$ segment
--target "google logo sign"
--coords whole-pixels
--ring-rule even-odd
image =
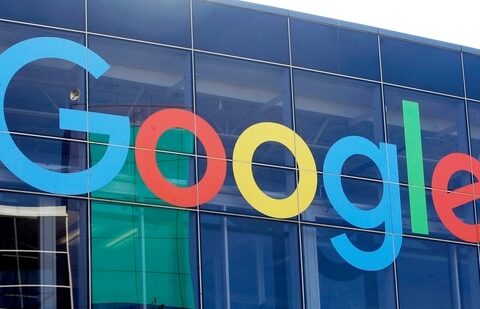
[[[400,252],[403,234],[398,168],[397,161],[390,159],[398,157],[396,145],[385,143],[376,144],[360,136],[347,136],[337,141],[327,152],[323,165],[323,180],[326,193],[331,204],[342,218],[354,226],[365,229],[371,229],[383,226],[385,231],[383,244],[373,251],[360,250],[344,233],[332,238],[331,243],[344,260],[359,269],[373,271],[382,269],[391,265]],[[223,186],[227,170],[225,149],[218,134],[207,121],[189,111],[178,109],[164,109],[149,116],[140,128],[135,143],[135,160],[140,174],[147,187],[159,198],[171,204],[181,207],[194,207],[206,203],[215,197]],[[262,122],[248,127],[237,139],[233,153],[233,171],[235,180],[242,195],[249,204],[261,213],[274,218],[289,218],[299,215],[311,205],[317,189],[317,167],[311,151],[303,139],[289,128],[276,123]],[[97,190],[108,184],[120,171],[126,161],[130,137],[130,123],[128,117],[67,109],[59,109],[60,129],[100,134],[109,136],[109,144],[122,147],[108,147],[101,160],[89,169],[72,173],[63,173],[45,169],[30,160],[17,147],[10,134],[0,134],[0,159],[9,170],[24,182],[46,192],[72,195],[83,194]],[[23,41],[5,50],[0,56],[0,130],[8,132],[4,112],[4,101],[7,88],[14,75],[23,67],[34,61],[47,58],[55,58],[71,62],[82,67],[96,78],[100,78],[109,68],[108,64],[98,55],[86,47],[68,40],[50,37],[42,37]],[[449,181],[456,172],[467,171],[480,180],[480,161],[466,154],[451,153],[440,160],[435,168],[432,179],[432,193],[434,205],[440,219],[448,230],[461,240],[476,243],[480,234],[479,225],[466,223],[454,214],[455,209],[472,201],[475,192],[480,192],[480,186],[478,182],[464,186],[453,191],[448,191]],[[205,174],[198,183],[189,187],[178,187],[167,180],[157,166],[155,152],[158,141],[163,134],[174,127],[189,131],[195,135],[206,150],[207,164]],[[424,235],[429,235],[425,190],[419,114],[418,103],[403,100],[403,112],[412,232]],[[287,148],[295,157],[298,170],[298,182],[295,191],[285,198],[273,198],[264,193],[257,184],[254,177],[251,162],[256,149],[265,142],[276,142]],[[371,209],[360,209],[349,200],[342,187],[341,171],[346,161],[356,155],[367,157],[379,170],[383,184],[383,194],[377,206]]]

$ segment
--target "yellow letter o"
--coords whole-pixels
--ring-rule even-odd
[[[233,170],[235,179],[240,192],[248,203],[258,211],[268,216],[276,218],[288,218],[296,216],[308,208],[314,198],[317,186],[317,178],[316,165],[312,154],[305,141],[288,127],[276,123],[264,122],[249,126],[239,137],[234,148],[233,155]],[[280,143],[286,147],[295,157],[298,165],[299,173],[299,179],[295,191],[287,197],[280,199],[273,198],[265,194],[258,186],[254,178],[252,166],[252,161],[255,150],[262,144],[271,141]]]

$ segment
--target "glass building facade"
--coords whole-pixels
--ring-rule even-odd
[[[246,308],[476,308],[480,302],[479,242],[465,242],[448,231],[435,211],[432,195],[440,189],[431,184],[435,167],[444,156],[457,151],[480,159],[480,52],[472,49],[323,18],[234,1],[214,0],[68,0],[25,1],[5,0],[0,2],[0,53],[19,42],[38,37],[60,37],[87,47],[108,62],[110,69],[98,79],[73,63],[58,59],[37,60],[20,69],[10,82],[4,98],[4,116],[10,136],[24,155],[44,169],[67,174],[85,170],[102,160],[107,150],[125,146],[113,144],[104,135],[59,129],[59,107],[129,117],[131,139],[126,160],[118,175],[103,188],[79,195],[47,193],[22,181],[0,161],[0,308],[84,308],[107,309],[142,308]],[[325,192],[323,167],[327,151],[340,139],[354,134],[374,142],[396,144],[398,156],[386,159],[398,162],[403,238],[401,252],[392,264],[378,271],[360,270],[343,259],[332,245],[331,238],[344,234],[359,248],[369,252],[379,247],[388,233],[383,224],[367,229],[352,225],[336,211]],[[157,197],[145,184],[135,162],[135,138],[148,116],[169,108],[185,109],[205,119],[219,135],[226,152],[226,178],[217,196],[192,208],[178,207]],[[253,208],[239,190],[232,165],[235,143],[244,130],[259,122],[275,122],[291,129],[306,142],[314,156],[319,181],[310,207],[296,217],[282,219],[271,218]],[[160,138],[155,153],[158,168],[171,183],[179,187],[190,187],[204,177],[210,158],[201,141],[185,129],[171,129]],[[296,192],[300,169],[292,152],[279,143],[264,143],[255,151],[251,164],[256,183],[265,194],[279,200]],[[416,101],[419,107],[425,195],[429,235],[417,234],[411,227],[412,186],[409,182],[402,100]],[[365,156],[352,156],[344,165],[340,175],[345,196],[360,209],[374,209],[382,198],[385,180],[374,163]],[[469,193],[454,191],[450,195],[467,195],[465,204],[454,212],[466,225],[478,223],[476,196],[480,193],[475,190]],[[478,181],[472,172],[456,173],[448,185],[449,191]]]

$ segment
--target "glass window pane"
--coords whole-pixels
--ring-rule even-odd
[[[88,31],[118,36],[167,44],[189,47],[191,46],[190,27],[190,4],[188,0],[141,0],[135,1],[134,6],[130,0],[94,0],[88,2]]]
[[[384,187],[383,183],[378,181],[370,181],[346,177],[342,177],[341,181],[343,190],[345,195],[352,204],[357,208],[365,210],[376,208],[382,198]],[[326,174],[322,174],[318,173],[318,182],[316,194],[311,204],[306,211],[302,213],[302,220],[327,224],[350,227],[354,227],[342,217],[337,212],[327,196],[324,186],[324,178],[329,177],[340,177]],[[381,225],[373,229],[382,231],[385,227]]]
[[[131,124],[131,145],[133,145],[138,129],[149,116],[160,110],[167,108],[180,108],[192,111],[191,60],[191,53],[174,49],[91,36],[89,36],[89,47],[105,59],[111,67],[100,79],[89,78],[90,94],[90,102],[89,109],[92,111],[117,115],[129,116]],[[193,137],[179,133],[186,141],[177,145],[164,143],[164,150],[193,153]],[[108,141],[103,137],[91,135],[91,140],[103,142]]]
[[[198,0],[193,2],[194,38],[194,48],[199,49],[274,62],[289,64],[288,37],[288,24],[286,16],[272,14],[265,12],[236,7],[234,4],[230,5],[222,3],[216,3],[213,1]]]
[[[122,168],[112,181],[105,186],[91,193],[91,197],[113,200],[127,201],[141,203],[168,205],[170,204],[162,200],[149,189],[143,180],[139,172],[135,159],[134,151],[132,148],[128,150],[127,158]],[[192,156],[182,155],[157,151],[155,154],[156,158],[157,166],[161,174],[171,183],[179,187],[188,187],[195,184],[195,158]],[[117,147],[115,146],[108,146],[101,144],[90,144],[90,164],[92,166],[102,159],[107,147]]]
[[[468,101],[468,115],[470,135],[471,149],[472,155],[475,159],[480,160],[480,103]]]
[[[252,219],[211,215],[201,215],[201,244],[204,303],[204,308],[263,308],[267,309],[290,308],[301,308],[301,297],[297,225],[267,220]]]
[[[198,308],[198,273],[196,233],[196,213],[189,211],[115,204],[94,201],[92,206],[92,305],[103,308],[136,307],[152,305],[171,308]],[[111,263],[114,256],[115,262]]]
[[[263,192],[268,196],[279,199],[285,198],[291,195],[294,191],[296,187],[296,171],[292,169],[283,169],[256,165],[252,165],[253,174],[256,183]],[[218,194],[210,201],[206,204],[201,206],[202,209],[207,209],[212,210],[247,214],[259,216],[265,216],[260,213],[247,202],[239,190],[233,174],[232,164],[229,160],[227,163],[227,174],[223,186]],[[207,160],[202,158],[198,158],[199,170],[199,178],[203,176],[207,164]]]
[[[59,108],[85,110],[85,71],[79,66],[63,60],[55,59],[43,59],[31,63],[20,69],[10,82],[6,92],[5,101],[5,117],[7,125],[10,131],[79,139],[85,139],[85,134],[80,132],[63,130],[59,129]],[[57,37],[84,44],[84,35],[24,26],[0,23],[0,53],[15,44],[27,39],[44,36],[51,37]],[[76,100],[70,100],[70,92],[76,89],[80,91],[80,98]]]
[[[82,142],[75,142],[64,140],[31,137],[20,135],[11,135],[14,141],[21,152],[30,160],[45,169],[58,172],[69,173],[82,171],[86,169],[86,157],[87,151],[86,143]],[[18,178],[8,170],[6,166],[0,163],[0,188],[19,189],[33,191],[38,191],[38,189],[32,187]]]
[[[29,302],[28,298],[32,298],[38,292],[30,291],[24,285],[30,284],[57,285],[68,287],[72,285],[72,291],[66,287],[68,306],[61,306],[61,308],[69,308],[72,294],[75,308],[86,308],[88,300],[88,286],[87,213],[87,201],[74,199],[49,196],[12,193],[0,191],[0,212],[2,237],[0,251],[1,266],[0,277],[0,286],[16,284],[21,286],[24,304]],[[12,295],[3,298],[0,291],[0,304],[12,302],[17,298]],[[45,299],[36,300],[43,301],[46,306],[53,300]]]
[[[363,271],[355,268],[342,259],[332,245],[330,239],[340,234],[347,233],[348,237],[355,245],[364,250],[373,250],[381,246],[383,242],[383,235],[323,228],[304,226],[302,231],[303,245],[304,270],[306,287],[305,291],[307,308],[338,308],[344,304],[346,308],[395,308],[395,294],[393,269],[392,265],[380,271]]]
[[[466,124],[465,105],[463,100],[446,97],[392,87],[385,87],[385,96],[387,131],[387,138],[389,143],[397,145],[398,158],[391,158],[391,160],[398,160],[400,182],[407,183],[407,174],[405,140],[403,117],[402,101],[406,100],[418,103],[419,108],[423,157],[423,164],[426,186],[431,186],[431,182],[433,171],[439,160],[448,154],[456,152],[464,153],[468,154],[468,144]],[[470,182],[470,175],[467,173],[456,173],[450,182],[450,189],[456,189]]]
[[[239,135],[247,128],[254,124],[261,122],[275,122],[291,128],[292,124],[289,72],[287,68],[208,55],[197,53],[195,62],[196,66],[196,95],[197,113],[213,126],[220,136],[225,147],[228,158],[232,158],[233,148]],[[293,155],[283,146],[276,143],[265,143],[255,151],[254,162],[294,166]],[[204,155],[205,152],[199,143],[199,153]]]
[[[455,240],[460,241],[460,240],[448,230],[438,216],[435,206],[432,199],[432,189],[425,189],[426,201],[426,206],[428,222],[428,236],[438,238]],[[409,199],[409,186],[401,185],[400,188],[400,192],[402,209],[402,220],[405,234],[413,234],[411,224],[412,218],[410,209],[411,205]],[[474,207],[474,203],[472,202],[456,208],[453,211],[455,215],[461,221],[467,224],[475,224]],[[451,192],[450,194],[451,198],[458,197],[460,193]],[[474,198],[472,195],[471,199],[473,202]]]
[[[11,287],[7,288],[0,288],[0,306],[3,308],[54,308],[71,309],[71,296],[69,288],[59,287],[55,288],[55,287]],[[74,308],[85,308],[87,307],[78,307],[74,302]]]
[[[463,96],[463,86],[461,56],[459,51],[450,50],[386,37],[381,37],[381,46],[383,73],[383,80],[386,82],[444,93],[460,96]]]
[[[380,78],[377,34],[357,31],[295,19],[291,19],[290,25],[291,29],[292,59],[293,65],[331,72],[377,80],[381,79]]]
[[[463,59],[465,79],[466,93],[467,97],[475,99],[480,100],[480,55],[475,55],[467,53],[463,53]]]
[[[318,170],[322,170],[326,154],[332,145],[341,138],[352,135],[361,136],[377,144],[384,141],[380,85],[373,83],[353,80],[316,73],[294,70],[296,131],[307,143],[314,156]],[[371,178],[380,178],[379,172],[371,160],[362,156],[353,156],[344,164],[343,174]]]
[[[480,300],[477,292],[480,288],[478,273],[478,255],[476,246],[466,246],[448,243],[408,238],[404,238],[402,249],[396,262],[397,270],[400,308],[475,308]]]
[[[40,1],[32,0],[24,0],[20,1],[12,0],[2,0],[0,3],[0,18],[16,20],[25,22],[42,24],[46,25],[79,30],[84,30],[85,26],[85,0],[71,0],[67,1],[63,0],[44,0]]]

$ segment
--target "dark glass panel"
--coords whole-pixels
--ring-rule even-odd
[[[111,67],[100,79],[89,78],[90,104],[88,108],[92,111],[129,117],[131,124],[131,145],[135,144],[134,139],[139,128],[148,117],[158,111],[167,108],[180,108],[192,111],[191,56],[189,52],[162,47],[122,41],[99,37],[89,36],[89,47],[105,59]],[[186,140],[190,137],[191,145],[186,144],[186,149],[175,147],[166,147],[166,150],[180,151],[193,153],[193,141],[192,137],[185,136]],[[91,140],[102,142],[106,142],[105,138],[91,135]]]
[[[71,291],[69,288],[59,287],[12,287],[10,288],[0,288],[0,306],[4,308],[55,308],[68,309],[72,308],[71,297]],[[74,302],[74,308],[79,309],[86,309],[86,306],[77,306]]]
[[[88,1],[88,31],[112,35],[156,42],[187,47],[191,46],[190,29],[190,4],[188,0],[140,0],[133,3],[128,0],[117,0],[113,1],[105,0]]]
[[[459,51],[450,50],[386,37],[381,37],[381,46],[383,73],[383,80],[386,82],[444,93],[460,96],[464,96],[463,86],[461,56]]]
[[[20,21],[74,29],[79,30],[84,30],[85,26],[85,0],[71,0],[67,1],[61,0],[44,0],[40,1],[32,0],[24,0],[20,1],[12,0],[2,0],[0,3],[0,18],[10,19]]]
[[[464,72],[465,76],[466,96],[470,98],[480,100],[480,55],[476,55],[467,53],[463,53]]]
[[[292,61],[293,65],[325,71],[376,80],[380,79],[378,48],[377,34],[356,31],[347,29],[294,19],[291,19],[291,29]]]
[[[18,269],[20,277],[18,284],[33,285],[37,284],[48,285],[54,285],[69,286],[70,276],[69,278],[68,256],[64,253],[58,253],[54,254],[50,253],[28,252],[17,252],[15,253],[2,253],[3,257],[8,255],[15,256],[18,262],[19,267]]]
[[[304,226],[302,231],[304,270],[306,287],[305,292],[307,308],[384,308],[395,308],[395,295],[393,265],[379,271],[364,271],[356,268],[347,263],[336,251],[331,243],[330,239],[342,233],[347,233],[348,237],[354,244],[363,250],[373,250],[381,246],[384,235],[332,229]]]
[[[52,284],[73,285],[73,301],[76,308],[87,308],[88,298],[88,257],[87,241],[88,237],[87,222],[87,202],[83,200],[39,195],[10,193],[0,191],[0,200],[2,205],[0,209],[2,221],[6,220],[11,222],[8,227],[13,228],[17,227],[17,231],[10,231],[5,234],[13,237],[14,248],[2,248],[0,252],[2,259],[11,259],[16,260],[15,267],[16,274],[12,277],[9,273],[0,272],[1,280],[16,280],[24,284]],[[68,244],[68,261],[66,253],[42,253],[38,250],[44,250],[48,251],[55,250],[65,251]],[[2,235],[2,246],[7,242],[9,247],[12,243],[12,240],[7,241]],[[2,225],[2,234],[7,227]],[[11,250],[18,249],[23,251],[16,252]],[[0,297],[0,302],[5,300]],[[49,304],[47,299],[44,304]],[[0,265],[7,265],[2,262]],[[17,274],[20,274],[20,281]]]
[[[196,95],[197,113],[213,126],[220,136],[225,147],[228,159],[232,157],[233,149],[239,135],[246,129],[254,124],[261,122],[274,122],[292,128],[292,118],[289,70],[283,67],[256,63],[197,53],[195,62],[196,66]],[[255,162],[294,166],[292,154],[283,146],[273,142],[264,144],[257,149],[254,158]],[[199,147],[199,154],[205,154],[203,147]]]
[[[295,191],[296,185],[296,171],[292,169],[282,169],[256,165],[252,165],[252,168],[255,181],[259,188],[268,196],[278,199],[282,199],[288,197]],[[240,192],[236,183],[234,176],[231,162],[227,162],[227,174],[222,188],[218,194],[210,201],[201,207],[204,209],[229,212],[265,216],[252,207],[244,198]],[[206,159],[198,159],[199,168],[199,177],[202,177],[204,171],[207,163]]]
[[[198,280],[196,221],[196,212],[148,207],[140,207],[136,205],[124,205],[100,202],[95,201],[92,206],[92,301],[94,308],[110,309],[123,308],[162,308],[198,308],[197,284]]]
[[[352,135],[363,137],[377,144],[384,141],[381,98],[380,85],[373,83],[359,81],[316,73],[294,70],[296,131],[308,145],[314,156],[318,170],[322,170],[326,154],[332,145],[341,138]],[[362,156],[354,156],[345,162],[342,174],[372,178],[380,178],[379,170],[370,159]]]
[[[433,237],[460,241],[460,239],[453,235],[445,226],[439,217],[432,199],[432,189],[425,189],[426,201],[426,208],[428,221],[429,237]],[[402,209],[402,220],[405,234],[413,234],[411,224],[412,219],[410,210],[409,191],[410,187],[402,185],[400,186]],[[472,202],[466,204],[454,209],[454,214],[458,217],[460,221],[469,224],[475,224],[474,207],[474,197],[472,194],[471,198]],[[455,193],[451,192],[451,198],[458,197],[460,193]]]
[[[351,178],[346,177],[342,177],[341,181],[343,190],[345,195],[352,204],[357,208],[365,210],[376,208],[382,199],[384,187],[383,183],[376,181],[370,181]],[[324,186],[324,177],[339,177],[341,176],[318,174],[318,182],[316,194],[311,204],[302,215],[302,220],[320,223],[336,225],[350,227],[354,227],[342,217],[339,215],[327,196]],[[375,230],[381,230],[385,229],[383,224],[375,228]]]
[[[31,63],[20,69],[10,82],[6,92],[5,101],[5,117],[7,125],[10,131],[80,139],[85,139],[85,134],[77,131],[60,130],[59,125],[59,108],[85,110],[85,71],[79,66],[63,60],[55,59],[43,59]],[[64,32],[4,23],[0,23],[0,52],[19,42],[36,37],[57,37],[84,44],[84,38],[82,34]],[[79,100],[70,100],[70,94],[72,90],[80,90],[80,96]]]
[[[199,49],[246,57],[287,64],[289,63],[288,39],[288,24],[286,16],[271,14],[266,12],[258,11],[237,7],[223,3],[215,3],[214,1],[196,0],[193,4],[194,38],[194,48]]]
[[[464,153],[468,154],[468,142],[465,109],[465,102],[462,100],[403,89],[391,87],[385,87],[385,95],[387,134],[388,142],[397,146],[398,157],[389,160],[398,160],[400,182],[407,183],[407,174],[405,140],[402,101],[406,100],[418,103],[420,120],[424,175],[426,187],[431,185],[433,171],[438,161],[448,154],[456,152]],[[449,189],[453,189],[458,188],[470,182],[470,176],[466,173],[456,173],[451,181]]]
[[[278,222],[267,220],[251,219],[210,215],[201,215],[202,266],[204,299],[204,308],[264,308],[268,309],[289,308],[301,308],[300,274],[298,244],[298,228],[296,224]]]
[[[44,168],[55,172],[70,173],[82,171],[86,169],[86,143],[80,142],[73,142],[65,140],[50,139],[30,137],[19,135],[12,136],[18,147],[27,158]],[[0,163],[0,188],[18,189],[34,191],[38,191],[38,189],[32,187],[18,178],[8,170],[6,166]]]
[[[61,251],[66,252],[66,242],[59,243],[49,238],[57,236],[59,240],[64,238],[66,233],[65,217],[14,217],[0,213],[0,235],[3,235],[0,239],[0,250],[32,250]],[[2,206],[1,210],[7,210],[9,206]]]
[[[467,105],[468,109],[468,119],[470,139],[471,151],[472,160],[480,160],[480,103],[468,101]],[[476,196],[480,196],[480,193],[477,187],[474,187],[474,193]],[[479,176],[477,171],[477,175],[473,177],[474,182],[480,181]]]
[[[399,300],[400,308],[475,308],[480,300],[477,292],[480,288],[478,273],[478,255],[476,246],[470,246],[416,239],[404,238],[403,245],[396,262],[397,268]]]

